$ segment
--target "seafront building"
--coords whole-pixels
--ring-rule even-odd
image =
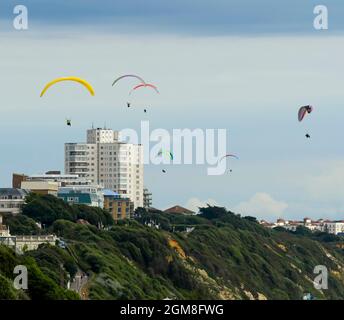
[[[134,204],[134,208],[142,207],[144,202],[143,187],[144,174],[143,163],[143,146],[121,142],[118,131],[98,128],[87,130],[87,139],[86,143],[65,143],[65,174],[75,174],[82,178],[89,179],[93,184],[100,185],[130,199]]]

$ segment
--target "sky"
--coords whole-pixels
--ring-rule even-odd
[[[344,155],[341,141],[344,110],[342,106],[344,69],[343,58],[344,4],[338,1],[305,1],[203,0],[163,1],[159,0],[95,1],[87,0],[59,1],[24,0],[19,3],[27,6],[29,14],[29,29],[21,32],[13,28],[13,9],[17,2],[5,0],[0,3],[0,38],[1,136],[0,187],[10,186],[12,171],[32,174],[64,168],[64,142],[85,142],[86,131],[92,125],[116,129],[132,128],[139,131],[142,120],[149,121],[151,129],[228,129],[228,151],[239,155],[239,160],[229,160],[228,164],[233,171],[220,176],[207,176],[207,166],[187,165],[168,166],[166,176],[161,173],[162,166],[145,165],[145,185],[153,192],[153,206],[163,209],[178,204],[195,210],[206,203],[222,206],[241,214],[272,220],[277,218],[300,219],[306,216],[316,218],[344,219]],[[116,77],[128,73],[140,74],[148,81],[159,85],[160,96],[146,92],[136,96],[135,108],[127,109],[128,88],[137,83],[124,81],[115,88],[110,85]],[[77,75],[90,81],[96,90],[96,97],[90,97],[80,86],[59,86],[43,99],[39,99],[39,94],[47,80],[66,75]],[[329,13],[329,30],[314,30],[314,7],[319,4],[327,6]],[[301,125],[297,120],[298,107],[307,104],[314,105],[314,112]],[[65,128],[65,118],[73,118],[73,128]],[[304,139],[305,131],[312,135],[311,140]],[[146,115],[142,110],[148,103],[150,107]]]

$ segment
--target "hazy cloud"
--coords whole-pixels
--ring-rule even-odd
[[[255,216],[258,218],[262,218],[266,219],[276,218],[283,216],[284,211],[288,208],[288,204],[282,201],[275,200],[269,193],[258,192],[247,201],[239,203],[233,210],[234,212],[239,213],[243,215],[250,215]]]
[[[341,162],[336,162],[329,165],[327,167],[322,173],[306,178],[305,182],[306,190],[309,194],[311,198],[320,201],[334,203],[343,202],[344,188],[344,161],[339,161]]]

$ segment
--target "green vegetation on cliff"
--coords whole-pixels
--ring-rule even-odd
[[[214,207],[203,208],[199,216],[188,216],[169,214],[160,212],[148,213],[144,209],[137,210],[136,219],[112,225],[108,220],[107,213],[102,210],[77,206],[66,206],[61,200],[50,197],[36,197],[22,210],[26,217],[18,216],[7,220],[9,225],[30,232],[27,228],[31,225],[33,234],[36,230],[34,221],[48,225],[44,232],[54,233],[65,241],[67,245],[65,249],[44,245],[35,251],[28,252],[23,256],[16,257],[6,248],[0,246],[0,289],[4,297],[7,291],[7,298],[57,298],[72,298],[70,291],[65,290],[68,279],[72,279],[78,271],[88,274],[88,281],[84,288],[87,299],[161,299],[165,298],[192,299],[300,299],[305,292],[310,292],[319,299],[344,299],[344,264],[343,243],[340,238],[321,234],[312,234],[300,229],[294,234],[280,230],[268,230],[261,226],[251,217],[242,218],[222,208]],[[12,264],[5,273],[2,267],[7,255],[19,260],[12,263],[32,264],[31,270],[49,282],[49,292],[42,293],[34,287],[30,288],[29,292],[19,293],[10,288],[9,279],[13,279]],[[315,290],[312,282],[315,277],[313,270],[316,265],[325,265],[329,271],[329,289],[321,291]],[[90,222],[90,225],[82,225],[74,222],[81,218]]]

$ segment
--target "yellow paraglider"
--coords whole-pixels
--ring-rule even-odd
[[[90,83],[89,84],[86,80],[76,77],[61,77],[63,78],[58,78],[53,80],[46,85],[42,91],[40,95],[41,98],[49,88],[53,85],[59,82],[66,81],[72,81],[77,82],[83,85],[90,93],[93,97],[95,94],[95,92],[93,88]]]

